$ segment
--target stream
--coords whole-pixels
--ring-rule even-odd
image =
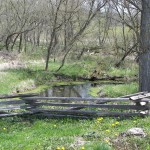
[[[91,88],[94,87],[100,87],[107,84],[120,84],[118,83],[96,83],[89,82],[85,83],[72,85],[67,85],[53,86],[52,88],[48,89],[41,93],[40,92],[40,96],[49,97],[80,97],[85,98],[89,97],[88,98],[92,97],[89,93]]]

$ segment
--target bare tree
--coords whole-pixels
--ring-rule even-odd
[[[86,19],[82,24],[80,27],[80,28],[74,35],[68,44],[68,48],[63,58],[61,66],[59,67],[57,71],[59,71],[63,66],[65,62],[67,56],[71,50],[71,49],[73,45],[79,38],[85,30],[89,25],[94,18],[97,14],[97,13],[99,10],[100,9],[104,7],[107,2],[108,1],[103,1],[105,2],[101,3],[95,0],[91,0],[93,1],[87,1],[87,3],[89,2],[89,6],[88,15]],[[95,6],[96,4],[96,8]]]
[[[115,65],[117,67],[119,67],[125,59],[128,56],[133,53],[139,54],[138,53],[139,45],[139,41],[140,33],[139,35],[140,29],[140,10],[138,9],[133,5],[126,1],[121,0],[119,1],[112,1],[112,6],[113,8],[116,12],[118,17],[116,18],[113,17],[113,19],[119,23],[118,26],[122,28],[121,34],[122,36],[120,40],[118,37],[113,38],[115,39],[115,48],[119,50],[117,50],[117,55],[120,55],[120,51],[122,55],[120,59]],[[120,41],[121,39],[121,43]]]

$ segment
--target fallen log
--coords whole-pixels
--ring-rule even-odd
[[[93,81],[104,80],[108,80],[117,81],[125,79],[124,78],[124,76],[109,76],[107,75],[106,77],[102,77],[100,78],[92,75],[90,78],[86,77],[80,77],[82,76],[74,77],[73,75],[73,77],[62,74],[56,74],[56,73],[53,75],[59,79],[63,79],[74,80],[84,80]]]
[[[93,76],[92,77],[87,79],[90,81],[103,80],[110,80],[117,81],[121,79],[125,79],[124,78],[123,76],[109,76],[100,78]]]

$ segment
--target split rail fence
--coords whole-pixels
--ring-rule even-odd
[[[123,117],[136,116],[145,116],[150,114],[150,93],[144,92],[139,92],[141,93],[137,93],[117,98],[91,98],[69,97],[40,97],[35,94],[28,94],[10,95],[6,95],[0,96],[0,117],[19,116],[29,115],[33,115],[44,116],[53,118],[60,117],[82,118],[84,119],[93,118],[94,118],[102,116]]]

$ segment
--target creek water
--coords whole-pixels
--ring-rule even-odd
[[[93,97],[89,94],[91,87],[98,87],[108,84],[119,84],[117,83],[93,83],[90,82],[86,83],[73,85],[69,85],[53,86],[52,88],[48,89],[41,93],[40,92],[40,96],[49,97],[80,97],[84,98],[88,97],[90,97],[88,98]]]

